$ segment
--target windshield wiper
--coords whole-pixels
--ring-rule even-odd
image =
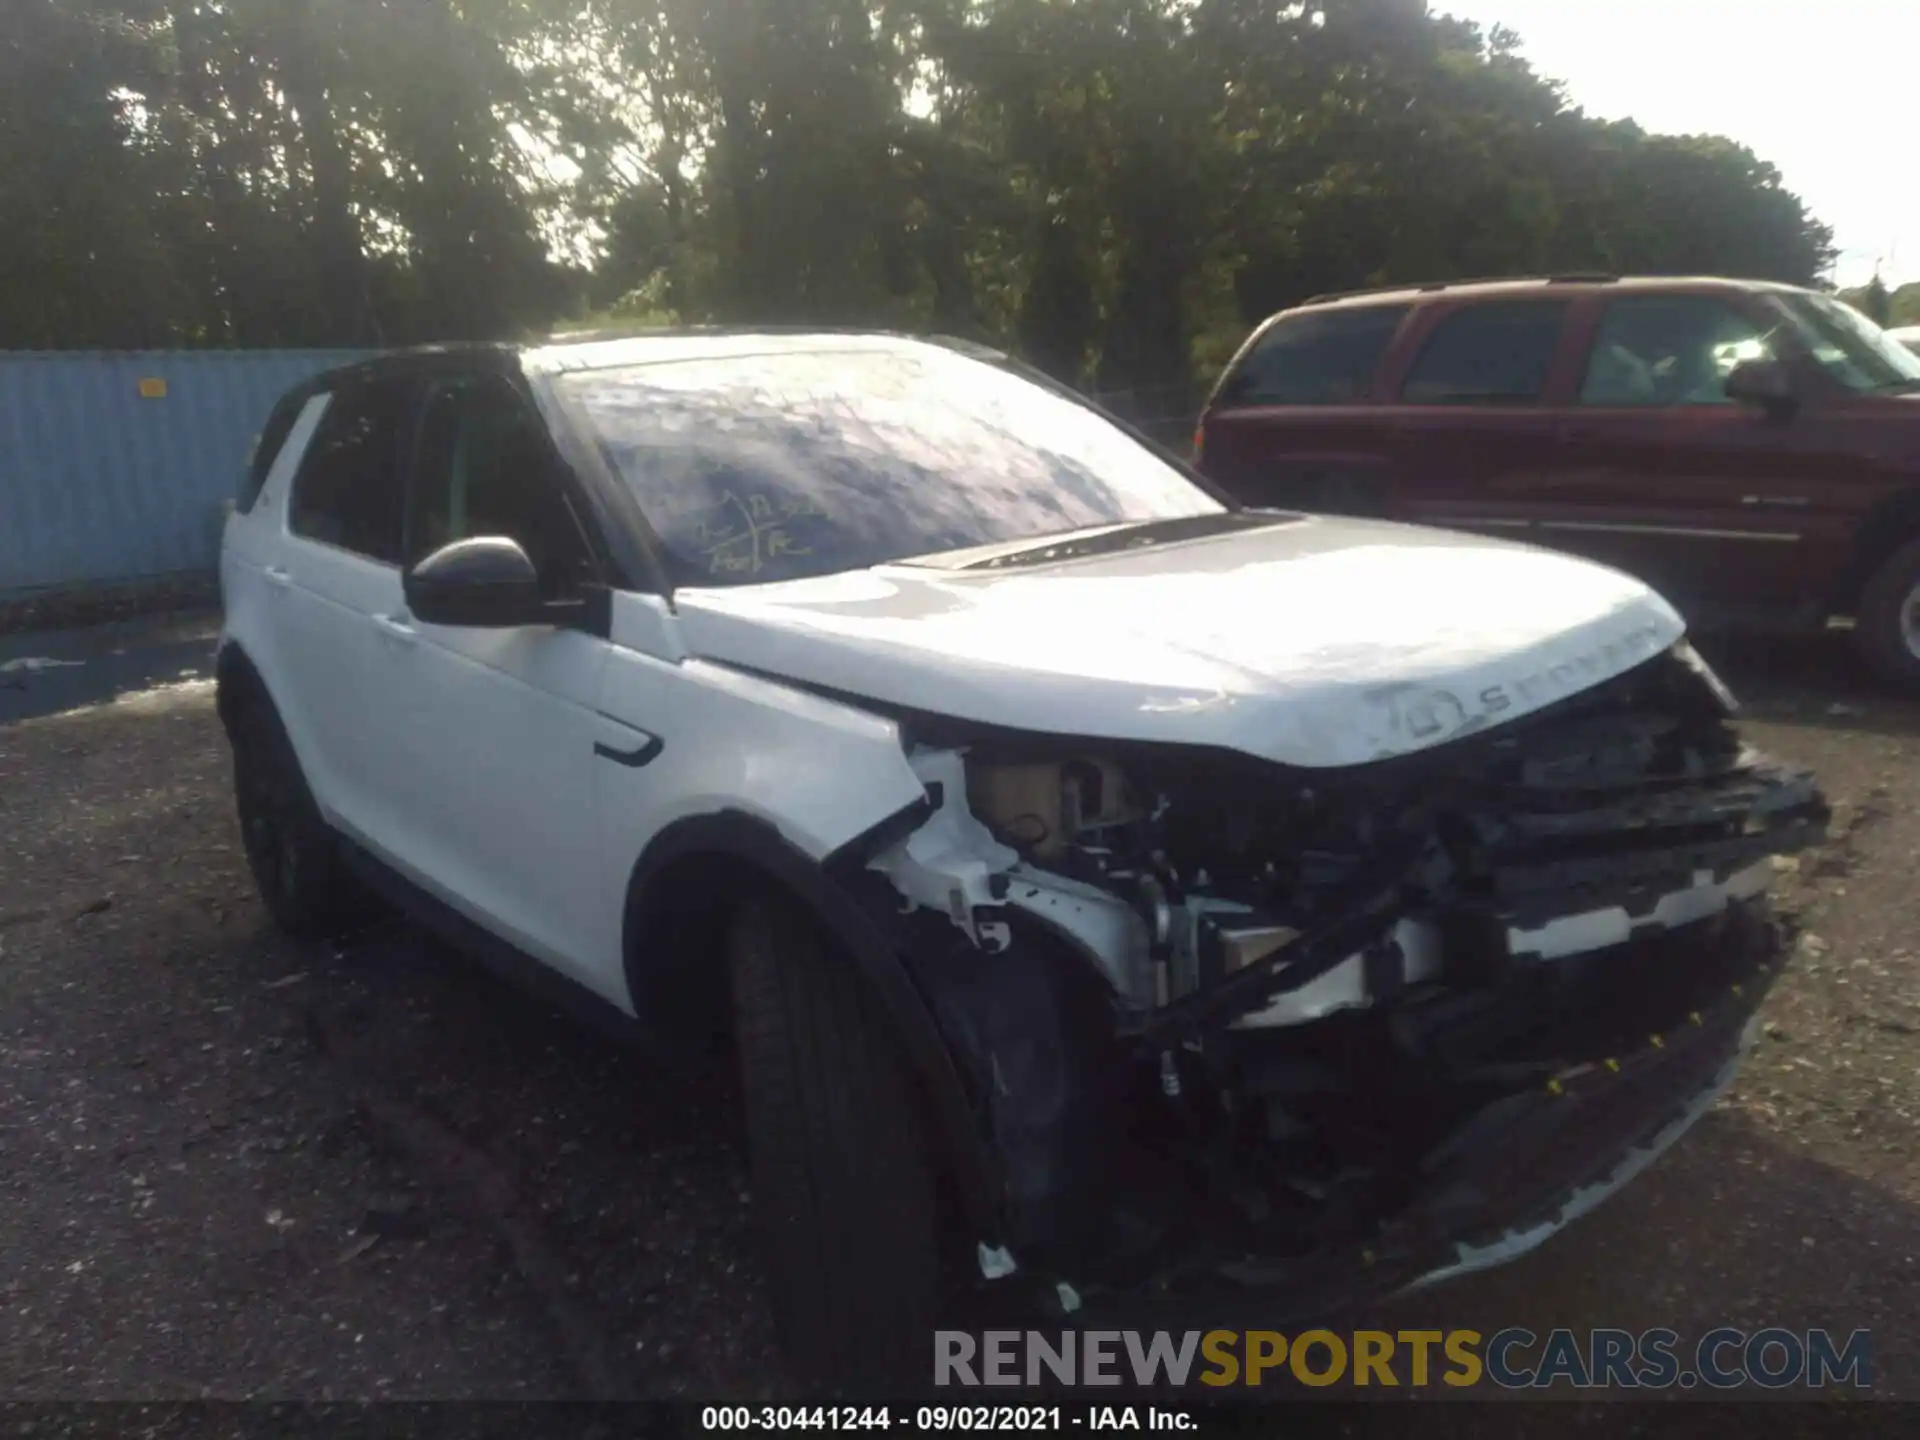
[[[1298,520],[1299,516],[1288,512],[1235,510],[1198,515],[1147,521],[1105,529],[1089,535],[1051,540],[1042,539],[1009,551],[1003,551],[954,567],[965,570],[983,570],[1048,564],[1221,534]]]
[[[1920,377],[1905,377],[1882,383],[1874,387],[1876,393],[1904,393],[1916,391],[1920,391]]]

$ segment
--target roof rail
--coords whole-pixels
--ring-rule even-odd
[[[1613,283],[1619,280],[1619,275],[1600,272],[1568,272],[1548,275],[1514,275],[1462,278],[1447,280],[1397,283],[1314,295],[1299,303],[1306,306],[1359,297],[1412,291],[1426,293],[1438,292],[1457,287],[1505,283],[1538,282],[1550,284]]]

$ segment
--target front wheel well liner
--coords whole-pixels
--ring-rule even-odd
[[[676,820],[650,842],[630,874],[623,916],[622,953],[630,1001],[644,1029],[663,1038],[669,1031],[709,1039],[722,1021],[727,990],[723,948],[727,925],[744,896],[768,887],[803,906],[870,985],[892,1023],[918,1079],[938,1133],[943,1166],[957,1186],[969,1223],[979,1238],[998,1239],[1002,1222],[997,1166],[981,1137],[973,1107],[942,1032],[906,968],[856,899],[823,867],[790,843],[772,825],[743,811],[727,810]]]

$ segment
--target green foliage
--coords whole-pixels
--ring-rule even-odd
[[[1723,138],[1658,136],[1583,116],[1518,56],[1515,36],[1429,15],[1417,0],[1320,0],[1309,9],[1237,0],[9,0],[0,31],[0,346],[380,343],[535,334],[554,327],[719,320],[923,327],[1011,345],[1057,376],[1177,414],[1260,316],[1309,294],[1381,283],[1571,269],[1722,273],[1812,282],[1831,261],[1831,238],[1759,157]]]

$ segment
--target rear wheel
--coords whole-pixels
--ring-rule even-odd
[[[1920,538],[1903,545],[1877,569],[1863,590],[1856,618],[1855,639],[1866,661],[1883,683],[1904,693],[1920,694]]]
[[[809,917],[791,903],[765,898],[749,903],[732,927],[730,958],[755,1207],[781,1340],[796,1366],[817,1379],[859,1385],[909,1381],[928,1372],[941,1289],[941,1236],[936,1168],[913,1074],[897,1035],[865,979]]]
[[[337,936],[365,926],[382,912],[377,900],[345,866],[337,839],[319,813],[281,723],[269,704],[255,697],[243,703],[234,722],[232,740],[236,804],[246,858],[265,905],[277,926],[293,936],[310,938]]]

